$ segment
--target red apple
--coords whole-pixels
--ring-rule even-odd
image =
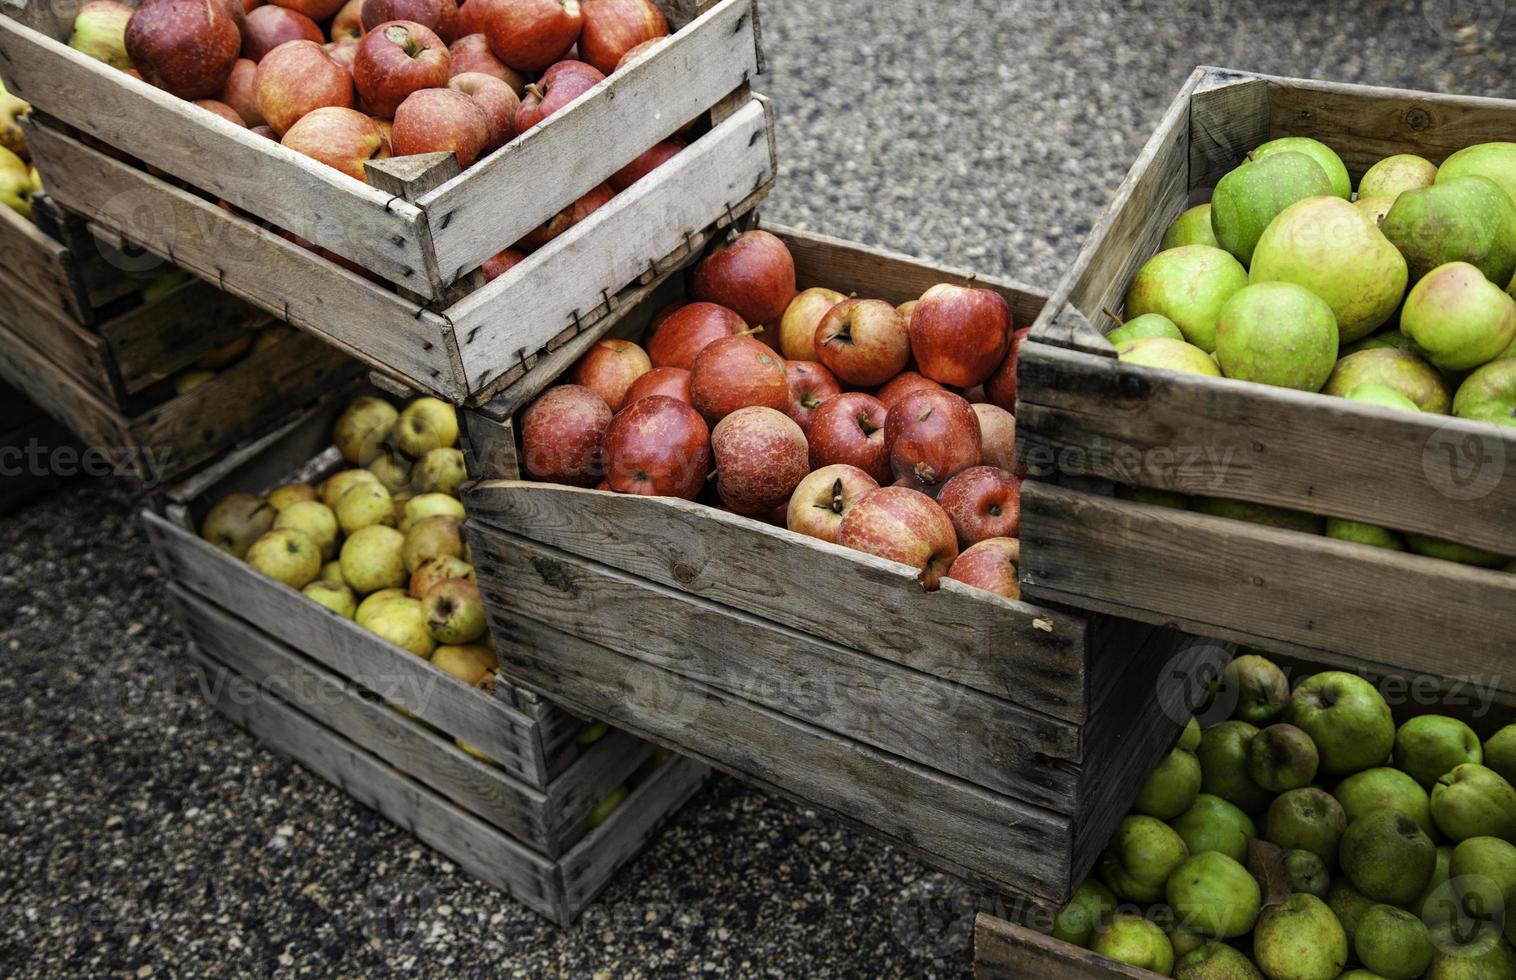
[[[250,127],[250,131],[255,134],[268,138],[276,142],[280,142],[280,136],[270,127],[265,124],[261,124]]]
[[[895,478],[909,481],[909,485],[935,495],[945,482],[960,471],[980,464],[982,444],[978,418],[964,398],[947,391],[919,390],[904,395],[888,412],[885,429],[891,468]]]
[[[518,132],[526,132],[604,80],[604,75],[590,65],[576,61],[562,61],[553,65],[535,83],[528,85],[522,99],[516,122]]]
[[[750,325],[767,327],[761,338],[777,351],[779,344],[777,327],[796,290],[793,258],[782,241],[768,232],[759,230],[746,232],[716,246],[697,266],[692,283],[692,296],[696,299],[718,303],[732,309]]]
[[[340,9],[346,0],[270,0],[275,4],[301,13],[317,22],[329,21]]]
[[[324,48],[332,59],[346,68],[351,72],[354,65],[359,47],[359,41],[347,38],[338,41],[327,43]]]
[[[270,52],[259,62],[255,78],[256,98],[259,111],[268,125],[282,135],[302,117],[314,109],[326,106],[353,108],[356,102],[352,76],[348,69],[331,58],[320,43],[307,40],[295,40],[281,45]]]
[[[947,515],[935,501],[915,489],[890,486],[868,492],[857,501],[843,518],[838,532],[838,544],[920,569],[920,582],[928,591],[936,589],[958,555],[958,550],[953,526]]]
[[[997,406],[987,403],[973,403],[972,407],[979,420],[981,433],[981,461],[983,465],[999,467],[1019,478],[1025,478],[1027,465],[1018,461],[1015,454],[1016,426],[1014,415]]]
[[[1009,538],[991,538],[979,542],[963,551],[949,568],[948,577],[972,586],[1015,600],[1020,598],[1019,580],[1017,566],[1019,562],[1019,541]]]
[[[983,383],[1001,365],[1006,353],[1011,324],[1011,310],[1004,297],[992,290],[938,283],[922,295],[909,318],[910,349],[923,376],[944,384],[967,388]]]
[[[626,391],[622,406],[629,405],[642,398],[657,394],[675,398],[686,403],[692,403],[689,380],[690,372],[685,369],[674,367],[656,367],[636,379]]]
[[[859,498],[879,485],[870,475],[857,467],[845,464],[835,464],[812,471],[797,485],[788,503],[785,525],[792,531],[836,544],[842,520]]]
[[[653,364],[659,367],[670,366],[690,370],[697,355],[711,342],[745,332],[748,326],[731,310],[713,303],[696,302],[677,307],[658,322],[648,338],[647,350]]]
[[[272,5],[259,7],[247,14],[245,26],[242,32],[241,57],[256,62],[274,48],[287,41],[303,39],[323,43],[327,40],[318,25],[308,17],[295,11]]]
[[[444,88],[413,91],[396,110],[391,135],[392,150],[397,157],[424,153],[452,151],[456,154],[460,167],[467,168],[480,156],[489,140],[488,122],[483,111],[474,100],[460,92]]]
[[[488,152],[506,144],[515,136],[515,117],[519,102],[517,95],[508,83],[491,75],[475,72],[456,74],[448,81],[448,87],[461,92],[473,99],[485,113],[490,132],[490,141],[486,148]]]
[[[508,67],[495,56],[489,48],[486,38],[481,32],[462,36],[449,47],[451,70],[454,75],[470,72],[477,72],[494,76],[510,85],[519,98],[525,91],[526,79],[519,73]]]
[[[639,43],[627,51],[617,63],[614,70],[618,71],[628,66],[650,52],[662,43],[663,38],[655,38]]]
[[[193,102],[199,107],[219,116],[225,120],[245,129],[246,124],[236,110],[223,102],[212,99],[198,99]]]
[[[1016,377],[1019,347],[1031,330],[1029,326],[1014,330],[1009,343],[1007,352],[1001,364],[985,383],[984,387],[986,395],[991,402],[1009,412],[1015,412],[1017,388]]]
[[[810,445],[810,464],[814,469],[836,464],[847,464],[863,470],[878,484],[892,481],[885,438],[887,409],[872,396],[857,391],[834,396],[823,401],[813,413],[807,435]]]
[[[680,139],[667,139],[656,144],[610,178],[609,182],[618,191],[624,190],[675,156],[687,146]]]
[[[1002,537],[1015,538],[1019,530],[1021,481],[1007,470],[992,466],[973,466],[958,473],[943,484],[936,498],[953,523],[960,547],[965,548],[989,538]]]
[[[329,38],[333,43],[345,40],[359,41],[365,32],[362,22],[362,10],[365,0],[347,0],[334,17],[329,29]]]
[[[393,21],[380,24],[369,30],[360,42],[352,73],[359,93],[372,114],[392,119],[397,108],[412,93],[423,89],[447,86],[450,75],[450,61],[446,46],[437,34],[423,24],[407,21]]]
[[[460,39],[474,34],[483,35],[485,31],[485,27],[483,15],[485,4],[479,0],[465,0],[459,6],[458,17],[455,27]]]
[[[257,107],[256,90],[256,78],[257,66],[253,61],[246,59],[239,59],[234,65],[223,90],[219,97],[220,101],[232,107],[247,126],[254,127],[265,125],[264,120]]]
[[[722,501],[736,513],[748,515],[766,514],[787,501],[795,488],[809,471],[807,441],[799,425],[781,412],[765,407],[748,407],[734,411],[719,422],[711,432],[712,451],[717,473],[717,491]]]
[[[482,6],[478,14],[492,50],[503,63],[519,71],[539,71],[563,58],[579,37],[583,21],[579,0],[468,0]]]
[[[875,395],[887,408],[891,407],[906,394],[913,391],[926,389],[935,390],[947,390],[941,385],[913,371],[906,370],[902,372],[879,388]]]
[[[519,251],[512,249],[506,249],[485,260],[481,267],[486,282],[492,281],[505,273],[525,259],[526,255]]]
[[[653,369],[648,357],[641,347],[631,341],[607,338],[600,340],[575,363],[568,374],[574,384],[581,385],[598,394],[614,412],[620,411],[624,404],[627,391],[635,380]]]
[[[654,395],[639,400],[614,417],[603,440],[608,487],[616,492],[680,497],[693,500],[705,486],[710,465],[709,430],[705,421],[694,408],[674,398]]]
[[[608,184],[602,183],[559,213],[521,239],[514,247],[528,252],[543,246],[579,223],[611,200],[615,193]]]
[[[382,24],[394,21],[418,22],[449,43],[457,38],[458,7],[454,0],[363,0],[361,10],[361,25],[366,32],[372,32]]]
[[[524,472],[532,479],[582,486],[593,486],[604,474],[601,445],[613,414],[602,398],[589,388],[573,384],[551,387],[535,400],[521,416],[522,464]]]
[[[786,413],[808,434],[816,410],[825,400],[842,392],[841,386],[833,375],[822,365],[816,361],[786,360],[786,370],[790,391],[790,402]]]
[[[371,118],[354,109],[335,107],[321,107],[304,116],[283,135],[283,145],[337,169],[361,181],[366,181],[365,162],[386,156],[384,139],[378,127]]]
[[[583,26],[578,45],[583,59],[605,73],[613,72],[623,57],[636,46],[669,35],[669,26],[663,14],[650,0],[582,0]]]
[[[815,342],[816,329],[822,319],[833,307],[847,299],[845,295],[837,291],[821,287],[812,287],[800,292],[791,300],[781,318],[779,329],[780,350],[786,358],[811,361],[818,361],[819,357]]]
[[[125,48],[135,68],[144,80],[183,99],[210,98],[222,91],[241,50],[241,38],[238,26],[227,6],[219,0],[145,0],[129,18],[124,33]]]
[[[908,330],[895,308],[883,301],[850,299],[837,304],[826,313],[816,327],[815,342],[819,358],[837,377],[847,384],[865,387],[881,385],[901,372],[910,361],[910,346]]]
[[[753,406],[767,407],[783,413],[789,406],[789,387],[784,362],[777,353],[752,337],[736,336],[715,340],[702,349],[692,364],[690,384],[693,406],[713,425],[737,409]]]

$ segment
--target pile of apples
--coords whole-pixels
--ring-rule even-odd
[[[451,151],[464,169],[543,121],[614,72],[645,55],[670,33],[667,20],[649,0],[398,0],[168,0],[147,0],[135,9],[117,0],[90,0],[79,9],[69,42],[72,47],[362,181],[365,161],[387,157]],[[678,137],[662,141],[515,245],[513,255],[497,258],[495,268],[551,240],[685,147]]]
[[[1514,980],[1516,966],[1516,724],[1477,732],[1461,719],[1434,713],[1419,713],[1397,726],[1382,692],[1353,672],[1327,671],[1293,678],[1265,656],[1245,654],[1230,663],[1203,712],[1211,721],[1204,729],[1195,719],[1143,786],[1091,876],[1054,920],[1053,936],[1162,975],[1191,980]]]
[[[1348,170],[1332,147],[1309,137],[1284,137],[1262,144],[1216,184],[1211,202],[1189,209],[1166,230],[1161,251],[1139,268],[1125,295],[1126,320],[1106,335],[1124,361],[1165,369],[1322,393],[1394,411],[1447,415],[1504,426],[1516,423],[1516,142],[1476,144],[1455,152],[1439,165],[1410,153],[1382,158],[1362,175],[1355,194]],[[1371,545],[1516,572],[1516,559],[1424,535],[1404,534],[1370,524],[1252,505],[1138,490],[1150,502],[1199,509]]]
[[[29,116],[31,108],[29,104],[6,91],[0,83],[0,203],[24,217],[30,218],[32,214],[32,197],[43,189],[36,168],[31,166],[29,153],[25,137],[16,120]]]
[[[548,389],[523,412],[520,422],[523,469],[530,478],[625,493],[696,499],[809,536],[917,567],[925,588],[936,589],[943,575],[1016,599],[1021,471],[1015,459],[1015,369],[1017,344],[1026,331],[1014,331],[1009,305],[999,293],[969,285],[938,284],[901,307],[816,286],[797,293],[793,258],[779,237],[751,230],[717,246],[693,271],[690,301],[654,316],[643,345],[620,339],[602,339],[569,370],[566,383]]]

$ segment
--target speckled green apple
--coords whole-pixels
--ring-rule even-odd
[[[1320,391],[1335,366],[1339,345],[1336,321],[1330,305],[1305,288],[1285,281],[1252,284],[1234,294],[1223,306],[1218,316],[1216,331],[1216,357],[1223,374],[1228,378],[1313,392]]]
[[[1208,353],[1214,350],[1216,318],[1222,306],[1230,296],[1248,284],[1248,273],[1232,255],[1219,248],[1206,245],[1189,245],[1159,252],[1139,269],[1126,294],[1125,311],[1129,318],[1156,312],[1167,317],[1179,327],[1188,342]]]

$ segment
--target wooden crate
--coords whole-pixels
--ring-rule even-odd
[[[1103,480],[1239,499],[1373,523],[1516,555],[1516,430],[1452,418],[1396,412],[1323,395],[1121,364],[1103,336],[1135,270],[1154,253],[1167,225],[1261,142],[1288,134],[1315,137],[1336,148],[1355,177],[1385,155],[1412,151],[1437,162],[1463,146],[1516,133],[1516,101],[1434,95],[1200,68],[1190,77],[1021,348],[1017,415],[1023,452],[1032,463],[1093,480],[1030,483],[1023,494],[1024,588],[1029,596],[1241,641],[1267,649],[1353,665],[1389,665],[1413,672],[1447,673],[1455,650],[1459,670],[1500,680],[1504,690],[1516,692],[1516,680],[1506,668],[1516,642],[1516,575],[1116,498]]]
[[[473,688],[268,578],[201,539],[195,531],[206,510],[228,492],[263,492],[291,479],[317,479],[345,465],[328,442],[332,421],[353,392],[344,389],[277,433],[242,448],[169,492],[164,513],[146,512],[144,519],[193,648],[192,658],[207,675],[205,696],[228,717],[433,846],[471,873],[560,924],[567,925],[649,837],[658,823],[690,797],[704,779],[705,767],[689,759],[671,759],[638,784],[605,824],[590,830],[585,820],[593,806],[649,763],[655,747],[617,730],[584,749],[575,742],[587,723],[532,693],[500,680],[489,689]],[[495,761],[492,766],[459,749],[456,739],[468,742]]]
[[[42,465],[39,469],[32,455],[33,447],[50,450],[56,447],[74,445],[72,436],[19,392],[5,384],[0,384],[0,438],[0,516],[4,516],[60,483],[62,475]]]
[[[1171,631],[1015,602],[947,580],[934,594],[921,591],[915,570],[684,500],[629,496],[511,479],[478,483],[465,495],[473,553],[506,675],[563,703],[693,755],[760,786],[821,806],[984,886],[1060,902],[1089,867],[1140,783],[1138,774],[1170,748],[1187,712],[1159,708],[1183,692],[1168,680],[1228,657],[1226,644],[1192,643]],[[826,238],[776,228],[795,256],[800,288],[818,283],[898,303],[963,274]],[[515,474],[514,412],[549,376],[536,372],[468,419],[474,450],[487,474]],[[1006,296],[1022,323],[1033,318],[1042,300],[1018,286],[980,279]],[[632,331],[671,296],[655,295],[617,331]]]
[[[513,380],[528,360],[621,306],[623,292],[663,275],[709,233],[750,209],[766,195],[776,173],[768,102],[749,96],[748,81],[760,70],[755,0],[672,0],[659,4],[677,30],[663,46],[462,174],[450,153],[401,158],[370,165],[370,184],[361,183],[76,52],[64,45],[75,4],[27,1],[16,20],[0,18],[0,55],[7,86],[54,121],[30,126],[28,137],[56,198],[91,221],[328,340],[412,386],[457,402],[482,398]],[[477,272],[481,262],[516,241],[658,142],[696,119],[709,128],[680,155],[487,286]],[[60,124],[74,127],[204,192],[197,195],[85,146]],[[382,281],[359,277],[279,236],[285,229],[357,263]],[[257,218],[251,221],[216,205],[219,200]]]

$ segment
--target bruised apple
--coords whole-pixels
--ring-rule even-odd
[[[799,425],[783,413],[767,407],[748,407],[736,410],[721,420],[711,432],[711,444],[717,475],[717,491],[723,503],[734,512],[749,515],[766,514],[787,501],[795,488],[809,471],[807,441]]]
[[[615,492],[695,499],[705,484],[710,463],[710,431],[700,413],[689,405],[669,397],[656,395],[641,399],[614,417],[603,440],[607,487]]]
[[[816,409],[828,398],[840,394],[842,390],[836,379],[823,365],[814,361],[786,360],[786,369],[790,390],[790,403],[786,413],[807,433]]]
[[[888,411],[878,400],[864,393],[853,392],[837,395],[823,401],[813,413],[807,435],[810,446],[810,464],[815,469],[837,464],[848,464],[864,471],[878,484],[893,480],[885,439],[885,427]]]
[[[768,407],[782,413],[788,408],[790,398],[788,378],[783,360],[775,351],[750,336],[721,338],[704,347],[692,363],[690,385],[693,405],[708,422],[715,424],[737,409],[754,406]]]
[[[646,353],[636,344],[626,340],[607,338],[599,341],[574,364],[569,376],[574,384],[583,386],[599,395],[613,413],[622,409],[627,390],[637,379],[651,370],[652,366]]]
[[[843,518],[839,528],[838,543],[846,547],[911,566],[919,570],[921,584],[928,590],[935,590],[959,554],[954,529],[949,517],[937,503],[919,491],[904,487],[890,486],[868,492],[857,501]]]
[[[871,476],[859,468],[846,464],[834,464],[813,471],[798,484],[789,499],[785,523],[789,530],[836,544],[842,520],[861,496],[880,486]]]
[[[548,389],[522,414],[521,433],[524,471],[533,479],[583,486],[593,486],[603,475],[601,444],[614,414],[601,397],[589,388],[568,383]]]
[[[675,367],[690,370],[698,354],[711,342],[746,332],[747,326],[738,315],[723,306],[706,302],[695,302],[678,307],[666,315],[653,329],[647,343],[647,351],[653,365],[657,367]]]
[[[1006,470],[992,466],[974,466],[960,472],[944,483],[936,498],[953,523],[960,547],[966,548],[989,538],[1015,538],[1019,530],[1020,504],[1020,480]]]
[[[989,538],[971,546],[962,552],[949,568],[948,577],[972,586],[1012,599],[1020,599],[1018,571],[1020,541],[1009,538]]]
[[[888,413],[885,431],[891,469],[895,478],[934,495],[950,477],[980,462],[982,442],[978,418],[966,400],[948,391],[919,390],[903,396]]]

